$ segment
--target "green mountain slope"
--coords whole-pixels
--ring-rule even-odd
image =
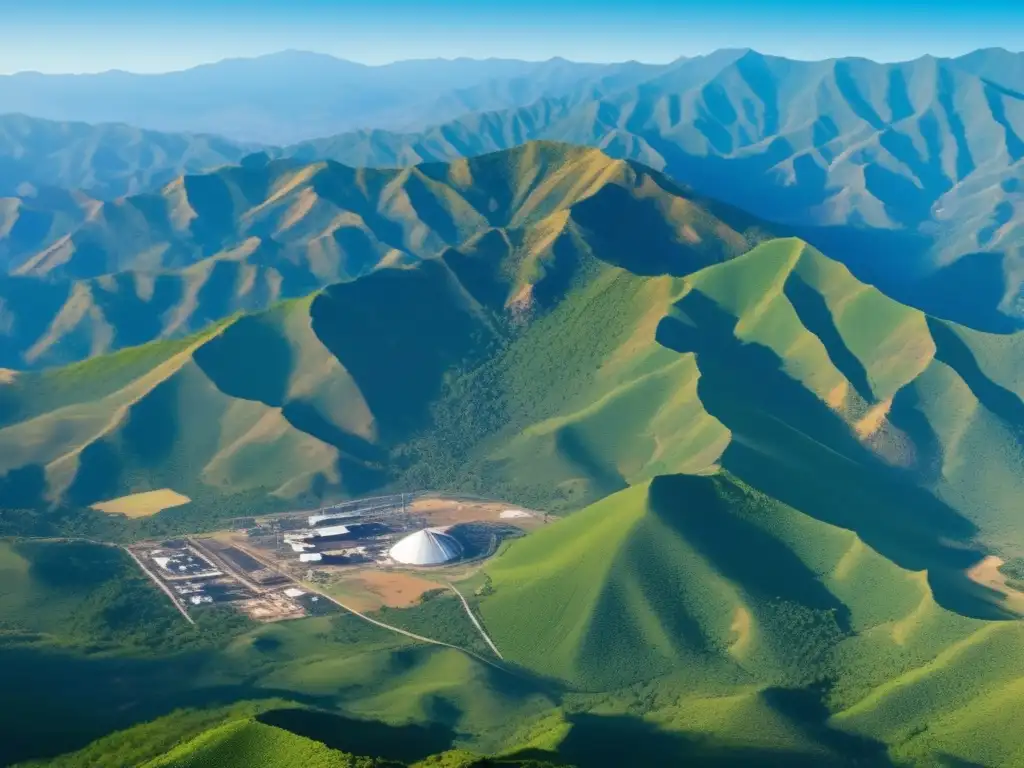
[[[398,171],[356,170],[328,162],[304,165],[255,157],[207,175],[186,176],[156,192],[105,203],[89,202],[78,226],[62,236],[54,226],[33,230],[34,237],[6,238],[11,275],[0,279],[6,318],[0,338],[0,366],[14,368],[65,363],[114,349],[194,332],[237,311],[260,309],[281,298],[298,297],[331,283],[360,277],[381,266],[408,264],[454,249],[492,248],[491,241],[509,239],[509,247],[541,254],[560,238],[581,237],[610,252],[625,247],[628,231],[643,231],[638,248],[679,253],[677,270],[690,270],[743,250],[755,221],[741,213],[703,200],[646,168],[611,159],[595,150],[538,143],[489,156]],[[607,217],[613,212],[627,224],[627,231]]]
[[[245,497],[248,511],[410,488],[471,492],[557,513],[556,520],[502,550],[475,578],[471,601],[514,672],[506,675],[453,650],[372,643],[341,653],[329,621],[263,628],[209,648],[201,673],[176,676],[174,702],[231,682],[227,703],[269,696],[391,722],[444,722],[482,752],[554,753],[575,765],[619,765],[660,755],[728,764],[807,765],[968,762],[1013,765],[1021,756],[1005,713],[1019,709],[1024,596],[997,568],[1024,555],[1019,509],[1024,473],[1022,335],[975,332],[894,301],[800,239],[769,237],[746,216],[695,198],[656,175],[590,151],[540,144],[471,161],[391,173],[392,232],[425,250],[259,312],[231,316],[190,336],[133,347],[58,369],[6,374],[0,387],[0,491],[6,505],[32,508],[60,534],[67,510],[147,490],[170,488],[194,501],[150,518],[171,527],[184,516],[216,528],[222,502]],[[18,548],[5,555],[18,632],[61,632],[45,612],[34,625],[30,556]],[[88,738],[167,712],[152,706],[95,724]],[[339,188],[362,202],[373,188],[366,172],[359,184]]]
[[[376,755],[404,766],[470,743],[478,753],[497,753],[519,743],[518,733],[539,718],[549,717],[555,705],[549,685],[501,672],[455,650],[410,644],[402,637],[341,612],[271,625],[254,623],[231,611],[193,611],[197,627],[189,625],[119,548],[80,542],[0,540],[0,604],[4,608],[0,626],[0,720],[7,735],[0,747],[0,763],[105,768],[112,765],[179,765],[193,759],[216,765],[227,750],[236,750],[246,765],[289,760],[297,748],[330,759],[345,758],[343,754]],[[73,721],[74,727],[54,728],[54,722]]]
[[[898,566],[866,543],[859,533],[825,523],[753,490],[729,476],[701,477],[676,475],[620,492],[511,546],[487,567],[489,589],[478,605],[488,630],[507,658],[590,691],[605,691],[629,684],[658,694],[646,702],[649,717],[669,730],[688,732],[701,722],[705,737],[739,746],[746,729],[799,727],[799,747],[826,763],[829,746],[848,758],[885,765],[879,746],[886,745],[897,764],[933,765],[948,757],[981,764],[1012,765],[1022,757],[1019,744],[1002,730],[1000,715],[1020,707],[1024,627],[1020,622],[965,617],[938,604],[942,574]],[[728,702],[745,708],[743,726],[735,725],[721,708]],[[720,703],[712,718],[693,717],[711,701]]]
[[[376,765],[371,759],[359,759],[331,749],[322,744],[258,722],[238,721],[211,730],[164,756],[146,764],[146,768],[187,768],[245,766],[257,764],[271,768],[299,768],[304,765],[313,768],[352,768]]]
[[[537,229],[495,231],[463,250],[451,249],[412,265],[386,268],[255,315],[233,319],[190,339],[141,347],[49,372],[13,375],[0,392],[0,465],[20,499],[85,505],[133,492],[168,487],[190,496],[265,490],[287,499],[359,495],[390,487],[462,488],[502,495],[549,508],[576,508],[660,475],[726,470],[754,487],[823,521],[858,531],[868,543],[905,567],[939,567],[967,542],[1009,559],[1024,545],[1015,514],[1022,476],[1019,335],[997,336],[968,331],[897,304],[798,240],[770,240],[737,257],[745,241],[700,210],[678,203],[675,214],[684,234],[672,249],[628,250],[587,227],[602,211],[596,195],[564,215],[537,209]],[[690,269],[733,256],[687,276]]]

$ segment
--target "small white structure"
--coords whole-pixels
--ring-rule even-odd
[[[300,562],[317,562],[322,560],[322,555],[319,553],[304,553],[299,556]]]
[[[393,546],[389,552],[391,559],[398,563],[421,566],[441,565],[456,559],[461,555],[461,547],[454,538],[435,529],[423,529],[404,538]]]
[[[316,537],[325,537],[345,535],[349,533],[350,529],[346,526],[342,525],[338,525],[334,526],[327,526],[313,530]]]
[[[304,591],[296,588],[289,588],[283,591],[285,595],[290,598],[295,598],[303,596],[305,593]]]

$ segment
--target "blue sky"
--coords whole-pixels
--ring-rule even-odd
[[[762,0],[674,0],[418,0],[170,0],[3,0],[0,12],[0,71],[93,72],[115,68],[141,72],[169,71],[230,57],[251,56],[287,49],[314,50],[370,64],[413,58],[504,57],[538,60],[557,56],[584,61],[665,61],[727,47],[751,47],[763,52],[805,59],[858,55],[891,62],[925,54],[955,55],[980,47],[996,46],[1024,50],[1024,0],[976,0],[972,2],[880,0],[802,2]]]

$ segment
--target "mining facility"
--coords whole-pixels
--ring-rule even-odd
[[[263,549],[273,548],[278,559],[291,560],[312,565],[381,565],[398,564],[419,566],[442,565],[462,558],[463,548],[456,539],[439,529],[430,528],[428,522],[410,513],[409,504],[412,495],[401,494],[339,504],[308,515],[281,516],[248,530],[249,540]]]
[[[187,615],[187,609],[209,605],[228,604],[259,621],[274,621],[299,617],[309,614],[308,607],[287,590],[292,586],[291,580],[238,550],[211,539],[166,540],[158,545],[144,544],[131,545],[128,550],[145,572],[175,603]]]
[[[536,513],[506,508],[499,502],[425,494],[394,495],[350,501],[317,510],[236,519],[229,530],[177,540],[133,544],[126,548],[146,575],[171,599],[185,618],[194,623],[189,611],[224,603],[256,620],[264,622],[328,614],[340,609],[338,603],[311,585],[336,577],[353,578],[362,571],[390,570],[389,566],[424,569],[477,561],[494,555],[502,540],[523,535],[525,531],[541,522]]]

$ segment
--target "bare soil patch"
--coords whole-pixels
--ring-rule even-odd
[[[417,604],[424,593],[440,588],[444,585],[407,573],[398,571],[366,570],[345,581],[356,582],[357,586],[374,597],[379,604],[375,607],[385,606],[397,608],[409,607]]]
[[[421,498],[413,502],[409,508],[409,513],[425,518],[431,526],[448,526],[470,522],[499,522],[513,525],[525,530],[531,530],[543,524],[544,514],[503,502],[453,500],[442,498]],[[514,511],[527,514],[502,517],[502,513]]]
[[[730,629],[734,634],[735,639],[729,647],[729,651],[732,655],[742,658],[750,648],[752,637],[752,629],[753,623],[751,614],[744,606],[737,606]]]
[[[255,621],[266,622],[273,622],[300,618],[306,615],[305,610],[283,594],[275,593],[268,593],[259,597],[239,602],[238,607]]]

